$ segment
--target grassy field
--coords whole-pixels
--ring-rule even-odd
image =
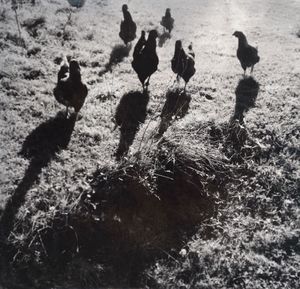
[[[36,2],[35,6],[25,3],[17,9],[21,35],[9,0],[0,2],[0,155],[1,159],[0,180],[0,287],[7,288],[184,288],[215,289],[228,288],[267,289],[300,288],[299,131],[300,52],[300,4],[298,0],[285,1],[201,0],[126,1],[138,28],[137,35],[143,30],[157,29],[160,34],[157,51],[160,61],[158,70],[151,78],[148,95],[144,93],[131,65],[133,49],[124,47],[118,35],[124,1],[88,0],[82,8],[72,8],[67,1],[46,0]],[[65,108],[55,101],[53,93],[61,61],[65,55],[80,61],[83,81],[88,85],[89,93],[78,120],[64,117]],[[170,66],[176,39],[181,39],[185,48],[192,41],[196,57],[196,73],[188,85],[186,94],[182,93],[183,82],[178,84]],[[252,77],[243,78],[243,71],[236,57],[237,39],[231,35],[236,30],[244,31],[251,45],[257,46],[261,60],[256,66]],[[170,38],[166,38],[159,23],[166,7],[170,7],[176,24]],[[121,125],[114,130],[116,122]]]

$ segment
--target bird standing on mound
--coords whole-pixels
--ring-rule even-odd
[[[143,86],[144,90],[148,88],[151,75],[156,71],[158,66],[159,60],[156,51],[156,39],[158,36],[157,30],[150,30],[148,37],[146,42],[145,39],[145,33],[143,30],[141,36],[134,49],[132,65],[133,68],[138,75],[138,77]]]
[[[136,38],[136,32],[137,28],[136,24],[133,20],[129,11],[128,12],[128,7],[125,3],[122,7],[122,11],[123,13],[124,19],[121,23],[120,27],[120,31],[119,35],[120,37],[124,42],[127,47],[127,45],[128,43],[132,41]]]
[[[167,8],[165,14],[165,16],[163,16],[161,21],[160,23],[165,29],[169,31],[170,34],[174,26],[174,20],[171,16],[171,12],[170,8]]]
[[[246,36],[241,32],[239,31],[235,31],[232,35],[238,38],[238,42],[237,57],[239,60],[244,71],[244,76],[246,73],[246,69],[251,66],[251,73],[253,72],[254,66],[255,64],[259,62],[260,58],[258,55],[258,50],[254,47],[248,44]]]
[[[183,78],[185,82],[185,84],[184,91],[186,88],[186,86],[190,79],[195,73],[196,72],[195,65],[195,54],[192,48],[192,42],[188,47],[188,53],[185,53],[185,52],[182,46],[182,42],[178,39],[175,44],[175,50],[174,55],[171,61],[171,67],[173,72],[177,74],[177,81],[179,81],[179,77]]]
[[[53,92],[56,100],[60,103],[66,106],[67,110],[66,111],[66,116],[68,116],[68,108],[73,107],[75,111],[77,117],[78,112],[79,112],[83,105],[88,92],[87,86],[83,83],[82,83],[81,79],[80,66],[76,60],[71,60],[69,66],[65,62],[61,67],[58,73],[58,77],[57,84]],[[67,75],[69,71],[69,76]]]

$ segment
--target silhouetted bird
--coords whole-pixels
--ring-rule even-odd
[[[244,71],[244,76],[248,67],[251,67],[251,74],[253,71],[254,65],[259,62],[260,58],[258,55],[258,50],[254,47],[248,44],[246,37],[243,33],[239,31],[234,31],[233,36],[237,37],[239,42],[238,41],[237,57],[239,60]]]
[[[69,67],[65,62],[61,67],[58,73],[58,77],[57,84],[53,92],[56,100],[67,107],[66,114],[68,116],[68,108],[73,107],[77,115],[83,105],[88,92],[87,85],[83,84],[81,80],[80,67],[77,61],[71,60]],[[69,71],[69,76],[67,75]]]
[[[169,31],[170,34],[174,26],[174,20],[171,16],[171,12],[170,8],[167,8],[165,14],[165,16],[163,16],[161,21],[160,23],[165,29]]]
[[[132,41],[136,38],[136,31],[137,27],[135,22],[133,20],[129,11],[128,12],[128,7],[125,3],[122,7],[122,11],[123,13],[124,19],[121,23],[120,27],[120,31],[119,35],[122,40],[124,41],[125,45]]]
[[[141,31],[141,35],[138,41],[135,46],[133,53],[133,58],[136,58],[140,53],[142,49],[145,45],[146,44],[145,31]]]
[[[188,47],[188,53],[185,53],[185,52],[182,46],[182,42],[178,39],[175,44],[175,50],[174,55],[171,61],[171,67],[173,71],[173,72],[177,74],[177,78],[178,82],[180,77],[184,78],[185,84],[184,91],[186,87],[186,86],[190,79],[195,73],[196,72],[195,65],[195,54],[192,48],[192,42]]]
[[[158,35],[156,30],[150,30],[147,41],[145,41],[145,35],[142,31],[142,34],[134,49],[134,53],[133,57],[132,66],[138,75],[138,77],[142,84],[144,89],[148,87],[151,75],[156,71],[158,66],[159,60],[156,51],[156,39]]]

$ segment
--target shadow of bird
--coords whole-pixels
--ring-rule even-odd
[[[171,15],[171,9],[169,8],[167,8],[165,14],[165,16],[163,16],[161,21],[160,23],[164,28],[165,29],[166,29],[170,34],[174,26],[174,20]]]
[[[183,91],[177,89],[175,90],[169,90],[166,95],[166,100],[161,113],[161,121],[159,127],[158,133],[157,133],[156,137],[161,137],[168,128],[172,123],[172,121],[183,118],[188,112],[191,99],[191,96]]]
[[[99,71],[98,75],[101,76],[109,72],[112,72],[113,67],[118,64],[122,62],[125,58],[129,56],[131,45],[124,46],[126,45],[123,44],[118,44],[114,46],[110,54],[110,56],[109,60],[102,69],[102,70]]]
[[[171,34],[168,32],[166,31],[161,34],[159,34],[158,39],[158,45],[159,47],[163,47],[163,46],[168,39],[171,39]]]
[[[145,122],[146,117],[147,113],[147,105],[149,101],[149,94],[145,91],[142,93],[138,91],[130,91],[122,96],[121,100],[116,109],[115,117],[114,118],[115,126],[114,131],[118,126],[120,129],[120,141],[115,155],[118,160],[127,153],[134,140],[135,136],[139,129],[140,124]]]
[[[66,116],[68,116],[68,108],[73,107],[75,111],[76,116],[77,116],[84,103],[86,97],[88,93],[87,87],[81,80],[80,66],[76,60],[71,60],[69,66],[65,62],[61,67],[58,73],[58,77],[57,84],[53,91],[55,99],[60,103],[66,106]],[[69,76],[67,75],[69,71]]]
[[[234,114],[232,119],[237,120],[238,120],[240,124],[244,124],[244,117],[246,112],[251,108],[255,107],[255,105],[257,97],[259,90],[259,84],[254,78],[250,77],[242,79],[241,79],[238,84],[235,91],[236,99]]]
[[[156,30],[150,30],[147,40],[145,40],[145,33],[146,32],[142,31],[141,36],[134,49],[132,65],[133,68],[137,74],[139,79],[143,86],[143,90],[148,89],[149,84],[151,75],[156,71],[158,67],[159,61],[156,51],[156,41],[158,34]]]
[[[174,55],[171,61],[171,67],[173,72],[177,74],[177,81],[179,81],[180,77],[185,81],[185,85],[184,90],[186,89],[186,86],[189,81],[196,71],[195,66],[195,54],[192,48],[192,42],[188,47],[188,53],[185,52],[182,46],[182,44],[181,40],[177,40],[175,44],[175,50]]]
[[[253,47],[254,46],[249,45],[246,37],[243,33],[239,31],[235,31],[232,35],[238,38],[238,43],[237,56],[244,71],[244,76],[246,73],[246,69],[250,67],[251,67],[251,73],[253,72],[254,66],[255,64],[259,62],[260,58],[258,55],[258,51],[257,48]]]
[[[26,170],[23,178],[18,185],[6,204],[0,219],[0,243],[7,238],[13,229],[14,224],[18,211],[25,201],[26,195],[32,186],[39,180],[39,176],[43,168],[47,167],[50,161],[62,150],[66,149],[68,147],[75,124],[75,116],[72,116],[66,120],[60,116],[59,112],[55,117],[42,123],[29,134],[26,138],[19,153],[23,157],[29,160],[29,165]]]
[[[128,10],[128,7],[125,3],[122,7],[122,9],[124,20],[121,22],[120,27],[120,32],[119,34],[120,38],[124,41],[125,45],[132,41],[136,38],[136,33],[137,27],[135,22],[134,22],[130,13]]]

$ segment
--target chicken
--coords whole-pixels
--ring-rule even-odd
[[[248,44],[246,36],[241,32],[239,31],[235,31],[232,35],[238,38],[238,42],[237,57],[239,60],[244,71],[244,76],[246,73],[246,69],[251,66],[251,73],[253,72],[254,66],[255,64],[259,62],[260,58],[258,55],[258,50],[254,47]]]
[[[141,31],[141,36],[135,46],[133,53],[133,58],[136,58],[139,54],[143,47],[145,46],[146,42],[145,35],[145,31]]]
[[[71,60],[69,66],[66,63],[62,65],[58,73],[58,77],[57,84],[53,91],[55,99],[60,103],[67,107],[66,114],[68,116],[68,108],[73,107],[77,116],[78,113],[83,105],[88,92],[87,86],[81,81],[80,66],[76,60]],[[69,76],[67,75],[69,71]]]
[[[174,20],[171,16],[171,12],[170,8],[167,8],[165,14],[165,16],[163,16],[161,21],[160,23],[165,29],[169,31],[170,34],[174,26]]]
[[[137,28],[136,24],[133,20],[129,11],[128,12],[128,7],[125,3],[122,7],[122,11],[123,13],[124,19],[121,23],[120,27],[120,31],[119,35],[120,37],[124,42],[127,47],[127,45],[128,43],[132,41],[136,38],[136,32]]]
[[[173,72],[177,74],[177,79],[179,82],[179,77],[183,78],[185,82],[185,84],[184,91],[186,88],[186,86],[190,79],[195,73],[196,72],[195,65],[195,54],[192,48],[192,42],[188,47],[188,53],[185,53],[185,52],[182,46],[182,42],[178,39],[175,44],[175,50],[174,55],[171,61],[171,67]]]
[[[158,34],[156,30],[150,30],[148,37],[146,42],[145,37],[142,31],[142,34],[134,49],[134,53],[133,57],[132,66],[135,71],[138,75],[138,77],[143,86],[143,89],[148,88],[151,75],[156,71],[159,63],[159,60],[156,51],[156,41]]]

